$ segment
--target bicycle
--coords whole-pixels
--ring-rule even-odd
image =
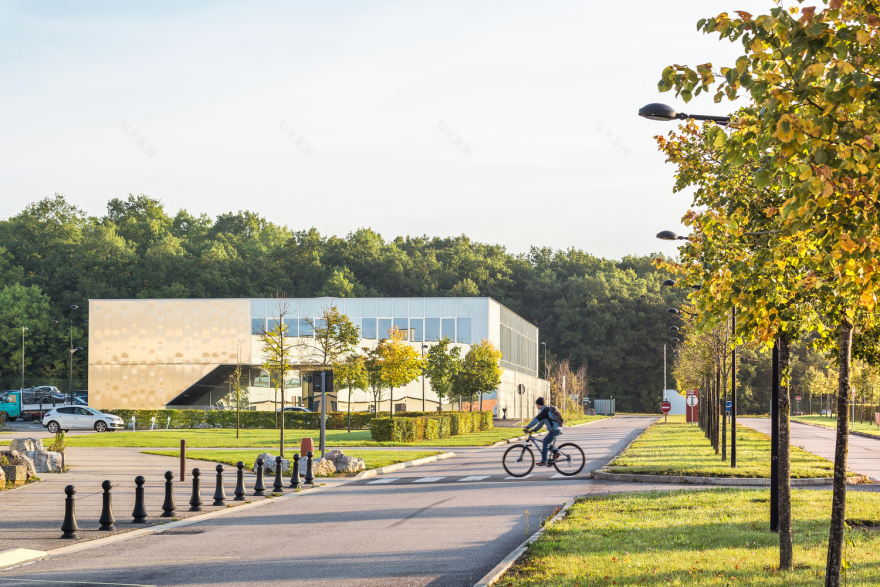
[[[512,445],[504,454],[502,461],[505,470],[511,477],[524,477],[530,473],[535,465],[535,458],[529,443],[534,445],[540,455],[542,448],[530,432],[524,444]],[[573,443],[565,443],[556,448],[555,443],[548,448],[548,467],[552,464],[559,473],[566,476],[573,476],[581,472],[585,464],[585,457],[581,448]]]

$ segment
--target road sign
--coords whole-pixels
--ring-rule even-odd
[[[688,406],[693,407],[697,406],[699,401],[697,396],[695,395],[690,395],[686,397],[686,402]]]
[[[796,396],[796,401],[800,402],[801,400],[801,396]]]
[[[523,384],[519,384],[517,390],[519,395],[521,395],[525,393],[526,389],[524,385]]]
[[[726,406],[726,407],[728,414],[731,410],[732,406],[732,401],[727,401]]]
[[[664,414],[668,414],[671,411],[672,407],[671,403],[667,401],[664,401],[661,405],[661,410]]]

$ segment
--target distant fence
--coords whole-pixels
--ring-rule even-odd
[[[69,392],[69,379],[66,377],[25,377],[24,382],[24,388],[44,386],[52,386],[56,387],[63,392]],[[7,375],[9,376],[0,376],[0,391],[11,390],[19,390],[22,386],[22,380],[21,376]],[[83,378],[73,377],[73,391],[86,390],[88,382],[87,378]]]
[[[610,416],[615,414],[615,404],[616,400],[612,399],[594,399],[591,406],[595,411],[597,415],[606,415]]]

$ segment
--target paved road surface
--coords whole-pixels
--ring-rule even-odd
[[[792,422],[791,429],[791,444],[834,462],[836,432],[834,429],[828,429]],[[847,462],[848,469],[857,473],[880,479],[880,439],[873,439],[861,436],[849,435],[849,450]],[[767,418],[740,418],[737,423],[769,435],[771,431],[771,420]]]
[[[460,457],[398,472],[384,477],[394,481],[378,483],[383,477],[344,484],[282,500],[260,508],[244,510],[168,532],[107,545],[0,572],[0,585],[32,585],[36,583],[74,585],[170,585],[279,586],[283,585],[336,586],[471,586],[540,526],[540,522],[571,497],[591,493],[652,489],[645,485],[610,484],[589,480],[589,472],[602,466],[656,418],[652,417],[620,417],[565,431],[562,439],[579,443],[588,457],[584,472],[576,478],[551,478],[550,472],[522,480],[506,479],[500,461],[506,447],[494,447],[468,453]],[[80,525],[95,524],[95,520],[80,520]]]

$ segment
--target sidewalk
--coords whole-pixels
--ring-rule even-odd
[[[847,470],[880,480],[880,438],[874,439],[861,436],[849,435]],[[791,421],[791,444],[833,462],[835,458],[836,431]],[[771,422],[769,418],[739,418],[737,423],[768,435],[771,433]]]

